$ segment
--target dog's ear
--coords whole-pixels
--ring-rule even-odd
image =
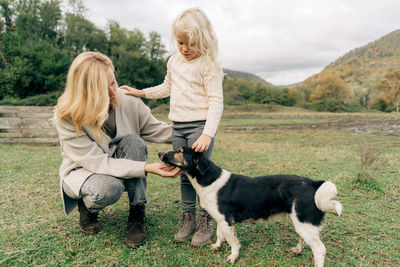
[[[195,154],[194,161],[195,161],[197,165],[197,169],[198,169],[201,175],[204,175],[208,170],[210,166],[209,160],[205,157],[204,158],[203,153],[200,153],[196,152]]]

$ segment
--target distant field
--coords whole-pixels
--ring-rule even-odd
[[[330,180],[336,183],[339,193],[337,198],[344,206],[344,212],[341,218],[327,213],[321,238],[327,249],[326,266],[398,266],[400,262],[400,114],[368,113],[346,114],[316,113],[298,109],[263,105],[253,106],[226,107],[217,137],[213,155],[214,162],[230,171],[254,176],[277,173],[288,173],[308,176],[314,179]],[[178,244],[172,243],[173,235],[179,229],[180,207],[179,179],[166,179],[150,175],[148,181],[147,229],[148,233],[147,244],[136,250],[127,249],[124,243],[128,211],[126,194],[115,204],[100,214],[102,230],[98,235],[89,237],[81,235],[77,226],[79,216],[76,210],[67,218],[63,213],[59,190],[58,168],[61,161],[60,150],[58,145],[0,144],[0,266],[52,265],[161,266],[221,266],[230,252],[227,243],[221,252],[212,252],[208,247],[192,248],[189,242]],[[286,253],[285,249],[296,245],[297,237],[289,220],[257,223],[249,222],[236,225],[242,248],[237,266],[312,266],[312,254],[308,246],[303,254],[296,256]],[[361,182],[355,180],[360,171],[360,156],[374,155],[375,161],[365,172]],[[170,150],[170,145],[149,144],[150,163],[157,161],[156,152]],[[157,109],[156,117],[166,120],[166,113],[161,109]]]

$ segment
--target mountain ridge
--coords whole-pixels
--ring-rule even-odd
[[[353,89],[358,89],[374,85],[380,80],[389,72],[400,69],[400,28],[387,34],[365,45],[351,50],[326,66],[320,73],[312,75],[303,81],[301,85],[312,83],[321,76],[326,75],[333,75],[341,79]]]
[[[265,80],[258,76],[252,73],[234,70],[223,68],[223,71],[228,77],[233,78],[241,78],[246,80],[251,81],[255,83],[259,83],[263,85],[271,86],[275,86],[274,85]]]

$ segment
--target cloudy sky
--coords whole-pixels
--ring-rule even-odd
[[[190,7],[199,7],[204,10],[213,25],[219,41],[220,60],[225,68],[253,73],[276,85],[285,85],[301,81],[313,74],[318,73],[327,65],[350,50],[364,45],[400,28],[400,0],[204,0],[198,1],[186,0],[84,0],[87,10],[87,18],[101,28],[105,28],[107,22],[111,19],[118,21],[120,26],[129,30],[138,29],[144,33],[155,31],[159,33],[163,38],[165,44],[169,49],[172,43],[171,28],[172,23],[176,16],[183,10]]]

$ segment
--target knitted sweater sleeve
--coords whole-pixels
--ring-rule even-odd
[[[223,77],[223,73],[221,67],[215,63],[207,64],[204,69],[203,78],[205,89],[207,95],[208,101],[208,110],[206,122],[203,133],[213,137],[215,136],[223,111],[223,89],[222,85]]]
[[[145,98],[152,99],[166,98],[166,97],[170,96],[171,84],[172,84],[171,77],[171,62],[173,58],[173,56],[168,60],[167,67],[167,73],[166,75],[163,83],[157,86],[151,87],[144,89],[143,90],[145,94]]]

